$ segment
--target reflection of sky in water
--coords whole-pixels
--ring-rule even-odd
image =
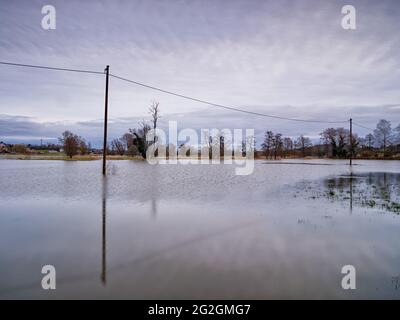
[[[342,202],[344,204],[348,203],[366,208],[377,209],[400,214],[400,173],[384,172],[370,172],[366,173],[359,173],[347,175],[341,175],[330,177],[317,181],[304,181],[298,184],[296,195],[303,195],[311,199],[322,198],[326,198],[332,201]]]
[[[398,201],[399,162],[361,162],[353,168],[353,179],[347,178],[350,172],[346,162],[334,161],[281,162],[273,163],[257,162],[253,176],[235,177],[233,166],[149,166],[142,162],[112,161],[110,175],[104,180],[101,175],[101,162],[21,161],[0,161],[0,197],[2,209],[0,216],[0,297],[111,298],[393,298],[399,298],[398,281],[400,274],[400,221],[395,214],[381,215],[380,198]],[[57,268],[57,291],[50,293],[40,289],[41,266],[52,263]],[[340,286],[341,266],[351,264],[357,268],[357,290],[353,292],[343,291]],[[373,210],[358,204],[357,192],[368,199],[370,193],[376,197],[377,204]],[[343,194],[343,200],[329,199],[330,188],[338,194]],[[353,203],[352,210],[347,192],[351,181],[353,188]],[[323,195],[310,200],[314,193]],[[293,188],[300,193],[293,198]]]

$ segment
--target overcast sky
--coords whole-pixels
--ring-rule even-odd
[[[103,71],[108,63],[112,73],[141,82],[194,97],[248,110],[295,118],[341,120],[352,117],[362,124],[374,127],[379,118],[388,118],[396,127],[400,121],[400,1],[313,1],[299,0],[295,1],[215,0],[183,1],[174,0],[164,1],[64,1],[0,0],[0,60],[4,61]],[[62,130],[68,128],[96,143],[101,137],[104,97],[104,75],[66,73],[4,66],[0,66],[0,140],[51,138],[59,136]],[[138,87],[112,78],[110,85],[110,100],[111,136],[119,135],[130,127],[135,127],[139,119],[148,118],[148,106],[153,99],[160,101],[163,126],[169,120],[177,120],[180,127],[207,128],[254,128],[259,134],[267,128],[291,136],[304,134],[315,137],[328,125],[280,121],[221,110]],[[341,7],[350,3],[357,9],[357,30],[344,30],[341,25]],[[56,8],[57,30],[42,30],[42,5],[51,4]],[[366,130],[356,129],[363,136]]]

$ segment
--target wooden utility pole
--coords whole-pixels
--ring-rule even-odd
[[[353,142],[352,125],[352,118],[350,118],[350,166],[352,165],[353,151]]]
[[[107,146],[107,135],[108,115],[108,95],[109,75],[109,66],[107,65],[105,70],[106,76],[105,98],[105,107],[104,124],[104,128],[103,147],[103,164],[102,171],[103,175],[106,175],[106,166]]]

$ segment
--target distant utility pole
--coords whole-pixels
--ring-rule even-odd
[[[352,118],[350,118],[350,166],[352,166],[353,150],[353,143],[352,126]]]
[[[102,171],[103,175],[106,175],[106,166],[107,146],[107,134],[108,114],[108,95],[109,75],[109,66],[107,65],[105,69],[106,77],[105,97],[105,106],[104,125],[104,129],[103,148],[103,164]]]

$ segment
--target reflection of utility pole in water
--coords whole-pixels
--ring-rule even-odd
[[[350,138],[349,136],[350,144],[350,166],[352,166],[353,154],[353,142],[352,125],[352,119],[350,119]]]
[[[349,183],[350,195],[350,213],[352,213],[353,205],[353,174],[351,166],[350,169],[350,179]]]
[[[159,179],[158,181],[159,174],[158,167],[156,164],[151,172],[151,216],[154,220],[157,216],[157,202],[159,194],[159,189],[158,191],[159,185]]]
[[[155,218],[156,218],[157,214],[157,201],[154,196],[153,194],[151,202],[151,207],[152,217]]]
[[[102,182],[102,266],[101,277],[101,281],[105,286],[106,282],[106,206],[107,186],[107,177],[103,177]]]

